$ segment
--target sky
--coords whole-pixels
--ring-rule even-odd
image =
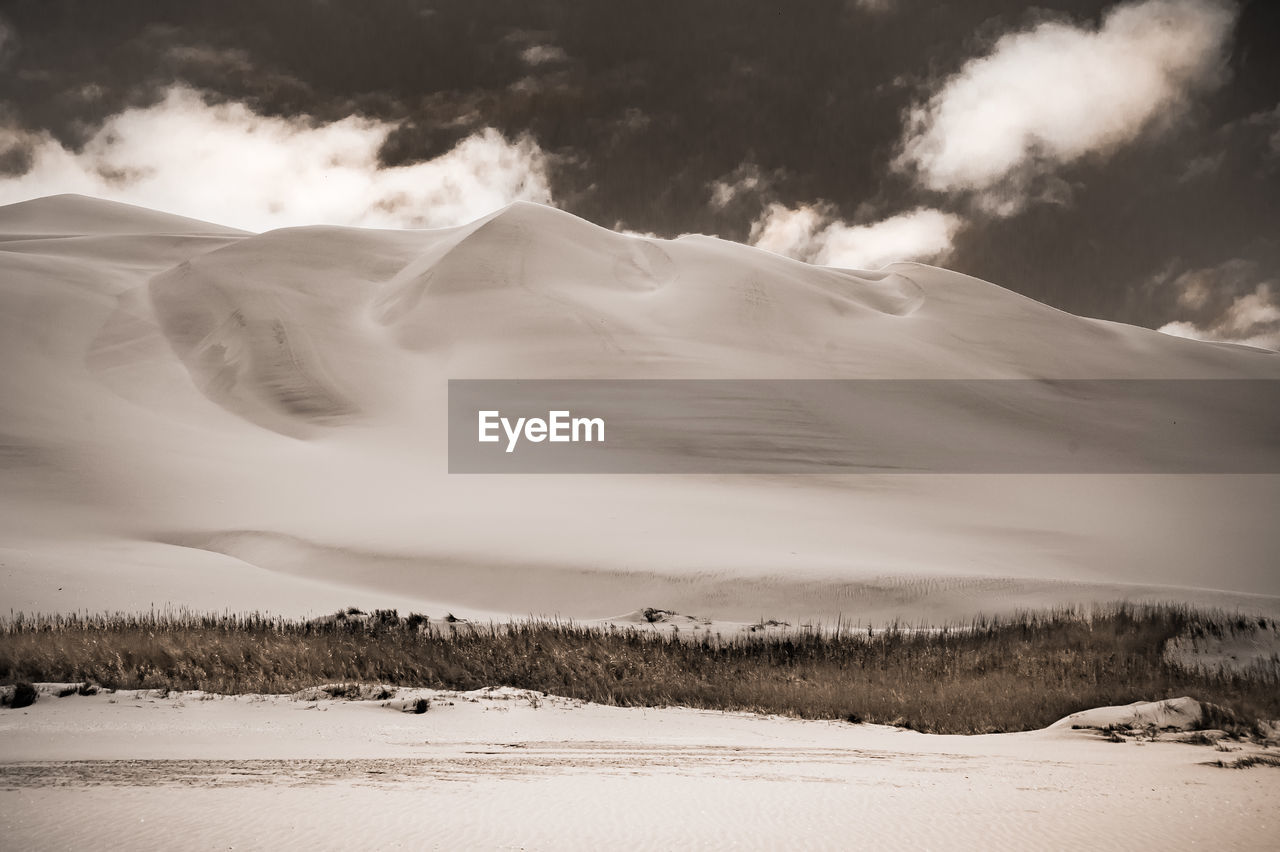
[[[823,265],[871,269],[900,258],[932,263],[980,277],[1073,313],[1143,325],[1182,335],[1280,349],[1280,4],[1272,0],[1139,0],[1117,3],[1053,0],[1032,6],[1007,0],[760,0],[378,0],[223,0],[216,2],[0,0],[0,204],[66,191],[116,199],[252,230],[317,223],[414,228],[459,225],[519,199],[552,204],[608,228],[656,236],[709,233]]]

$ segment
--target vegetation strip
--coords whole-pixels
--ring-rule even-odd
[[[1280,674],[1273,670],[1240,672],[1194,670],[1171,664],[1162,655],[1167,642],[1186,631],[1267,628],[1265,621],[1209,615],[1182,608],[1120,606],[1090,615],[1057,610],[925,631],[900,628],[697,638],[636,628],[605,628],[536,621],[496,625],[442,624],[388,610],[300,622],[260,615],[165,614],[53,617],[15,616],[0,624],[0,683],[83,682],[110,688],[197,690],[229,694],[288,693],[325,683],[352,682],[463,690],[502,685],[619,706],[676,706],[894,724],[926,732],[973,734],[1038,729],[1081,709],[1188,695],[1215,706],[1212,726],[1247,734],[1255,720],[1280,718]]]

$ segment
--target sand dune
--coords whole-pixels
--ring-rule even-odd
[[[1280,614],[1278,475],[1091,475],[450,476],[446,464],[446,382],[458,378],[627,379],[1280,379],[1280,355],[1195,341],[1066,314],[983,281],[919,264],[895,264],[875,272],[819,268],[706,236],[654,241],[615,234],[550,208],[521,203],[466,226],[429,232],[296,227],[257,235],[109,202],[60,195],[0,209],[0,557],[7,607],[47,611],[181,605],[313,614],[348,604],[441,610],[482,617],[535,612],[595,619],[652,605],[717,619],[950,618],[1051,602],[1171,598]],[[912,428],[944,442],[1000,415],[988,409],[969,419],[940,399]],[[1272,411],[1264,399],[1233,414],[1244,438],[1226,449],[1273,452]],[[1083,421],[1000,435],[996,449],[1091,433],[1099,425]],[[885,422],[886,436],[909,428]]]

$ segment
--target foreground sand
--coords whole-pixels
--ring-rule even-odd
[[[1067,722],[1033,733],[969,737],[926,735],[892,728],[677,709],[613,708],[503,689],[468,693],[400,690],[390,701],[352,701],[123,692],[61,698],[45,694],[32,708],[0,710],[0,831],[5,848],[250,849],[339,848],[593,849],[637,845],[649,848],[1175,848],[1272,849],[1280,828],[1275,809],[1280,769],[1225,770],[1205,763],[1265,751],[1249,744],[1232,753],[1171,741],[1113,743]],[[419,695],[432,700],[426,714],[404,713]]]

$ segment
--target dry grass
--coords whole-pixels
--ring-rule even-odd
[[[930,732],[979,733],[1036,729],[1083,708],[1189,695],[1220,706],[1224,714],[1239,720],[1280,717],[1280,682],[1273,676],[1191,671],[1168,664],[1161,653],[1169,639],[1214,617],[1175,607],[1117,608],[1090,615],[1060,611],[978,622],[937,631],[890,630],[693,639],[628,629],[598,629],[537,621],[504,625],[432,624],[421,616],[400,617],[392,611],[303,622],[253,615],[200,616],[187,613],[85,617],[14,617],[0,626],[0,681],[90,682],[113,688],[197,689],[223,693],[287,693],[333,681],[460,689],[507,685],[614,705],[694,707],[897,724]]]
[[[1275,755],[1263,754],[1261,755],[1250,755],[1238,758],[1232,761],[1219,760],[1207,762],[1206,765],[1214,766],[1219,768],[1238,769],[1246,769],[1260,766],[1280,768],[1280,757]]]

